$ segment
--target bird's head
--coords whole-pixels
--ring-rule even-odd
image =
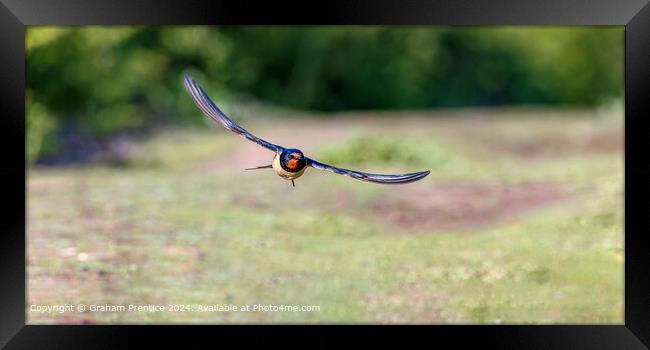
[[[280,164],[284,170],[291,172],[297,172],[303,169],[306,165],[306,160],[301,150],[295,149],[286,149],[281,152],[279,156]]]

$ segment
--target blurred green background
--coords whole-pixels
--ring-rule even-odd
[[[292,305],[320,307],[314,312],[101,312],[43,313],[27,308],[28,323],[492,323],[623,323],[623,27],[173,27],[30,27],[27,31],[27,175],[28,305],[86,304],[137,305]],[[243,171],[270,162],[274,154],[229,132],[202,115],[182,87],[182,73],[190,73],[227,114],[255,134],[280,145],[300,148],[311,157],[334,165],[377,173],[400,173],[430,169],[428,178],[404,186],[382,186],[308,168],[295,187],[269,170]]]
[[[190,73],[215,95],[226,110],[237,101],[251,99],[268,106],[302,110],[329,111],[383,109],[417,109],[507,105],[595,106],[622,96],[623,29],[610,27],[267,27],[30,27],[27,33],[27,116],[30,162],[38,161],[40,157],[65,153],[60,139],[73,131],[95,138],[108,136],[124,130],[136,130],[162,124],[196,124],[204,122],[195,116],[193,106],[180,84],[183,71]]]

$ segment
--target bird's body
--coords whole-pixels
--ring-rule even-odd
[[[285,179],[290,180],[294,180],[302,176],[306,169],[306,165],[301,163],[298,157],[291,157],[291,154],[299,154],[301,158],[303,152],[293,149],[291,150],[285,150],[284,154],[288,154],[290,158],[284,157],[283,152],[279,153],[276,153],[272,163],[272,167],[276,174]],[[292,151],[298,151],[296,152],[290,152]]]
[[[185,74],[184,82],[186,89],[196,104],[203,113],[229,130],[269,150],[274,151],[275,155],[271,164],[249,169],[258,169],[271,168],[281,177],[292,182],[303,175],[308,166],[365,181],[384,184],[402,184],[416,181],[428,176],[429,171],[395,175],[373,174],[352,170],[340,168],[325,164],[304,156],[303,152],[294,148],[287,148],[271,143],[253,135],[226,116],[208,96],[198,83]]]

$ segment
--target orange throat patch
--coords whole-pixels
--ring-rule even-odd
[[[289,169],[293,170],[297,170],[299,161],[295,159],[292,159],[288,161],[287,166]]]

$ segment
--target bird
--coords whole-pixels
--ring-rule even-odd
[[[290,180],[294,188],[295,186],[294,180],[302,176],[308,167],[343,175],[354,179],[381,184],[405,184],[420,180],[429,175],[430,170],[403,174],[375,174],[341,168],[323,163],[305,156],[303,152],[296,148],[287,148],[274,144],[252,134],[236,123],[222,112],[216,104],[207,94],[203,88],[188,74],[184,74],[184,85],[188,93],[198,107],[205,115],[229,130],[275,153],[271,164],[246,169],[244,170],[273,169],[277,175],[286,180]]]

